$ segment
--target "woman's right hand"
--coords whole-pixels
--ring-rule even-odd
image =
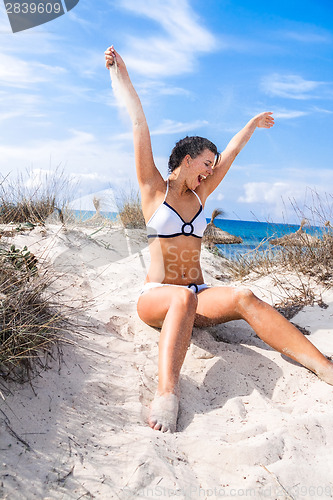
[[[117,67],[125,67],[125,64],[121,57],[116,51],[112,44],[112,46],[108,48],[105,52],[105,60],[106,68],[109,69],[112,67],[116,60]]]
[[[108,48],[105,52],[105,58],[106,68],[109,70],[114,63],[116,59],[117,61],[115,50],[113,46],[112,44],[112,46]]]

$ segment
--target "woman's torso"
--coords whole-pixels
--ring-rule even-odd
[[[201,238],[206,225],[206,221],[201,200],[195,192],[190,190],[182,197],[176,196],[168,190],[168,182],[166,182],[164,197],[159,196],[158,206],[147,222],[147,232],[151,257],[151,264],[147,275],[146,282],[155,282],[185,285],[192,283],[200,284],[204,282],[200,264]]]

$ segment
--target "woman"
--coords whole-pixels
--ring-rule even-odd
[[[271,112],[264,112],[254,117],[233,137],[222,154],[218,155],[216,146],[206,139],[198,137],[188,137],[178,142],[172,152],[169,162],[170,177],[165,181],[154,164],[149,130],[140,100],[132,84],[123,60],[112,46],[105,51],[106,66],[110,71],[113,84],[121,93],[132,121],[133,129],[136,171],[141,193],[142,207],[147,226],[151,258],[151,263],[143,289],[138,301],[137,309],[140,317],[146,324],[161,328],[159,345],[158,388],[150,409],[149,424],[155,430],[175,432],[179,401],[179,375],[190,340],[193,326],[205,327],[238,319],[244,319],[262,340],[275,349],[302,364],[328,383],[333,385],[333,364],[323,355],[290,323],[273,308],[259,299],[249,289],[229,287],[208,287],[204,282],[200,264],[201,237],[207,224],[202,210],[208,197],[219,185],[238,154],[249,140],[257,127],[270,128],[275,124]]]

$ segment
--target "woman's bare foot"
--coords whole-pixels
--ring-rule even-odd
[[[172,433],[176,431],[176,425],[178,413],[179,403],[179,392],[176,390],[177,394],[170,392],[160,394],[156,391],[155,397],[151,404],[149,420],[149,424],[151,428],[165,432],[169,431]]]

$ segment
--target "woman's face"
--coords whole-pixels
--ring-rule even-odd
[[[196,189],[204,180],[208,176],[213,174],[213,167],[215,160],[215,154],[211,151],[209,149],[205,149],[202,153],[195,158],[189,157],[188,166],[190,167],[188,173],[189,180],[191,184],[191,189]]]

